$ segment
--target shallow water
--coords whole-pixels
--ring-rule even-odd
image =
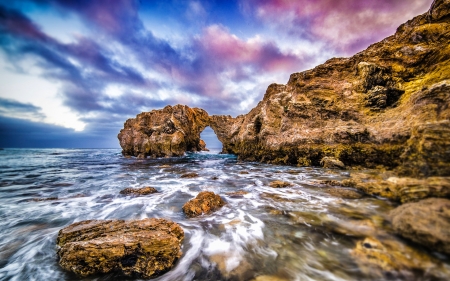
[[[448,257],[409,243],[392,234],[384,215],[397,205],[384,199],[365,196],[359,199],[345,199],[334,196],[327,192],[328,187],[315,183],[324,179],[341,179],[349,176],[349,172],[240,162],[233,155],[220,155],[215,151],[207,153],[193,153],[181,158],[149,159],[141,160],[122,157],[119,149],[5,149],[0,152],[0,280],[81,280],[63,270],[58,265],[55,242],[58,231],[69,224],[86,219],[140,219],[150,217],[167,218],[180,224],[185,232],[183,255],[173,269],[154,280],[251,280],[259,276],[260,280],[419,280],[450,279]],[[418,263],[431,260],[430,266],[420,270],[400,266],[387,273],[375,267],[361,266],[354,254],[355,245],[366,237],[375,237],[381,241],[392,241],[410,248],[418,255],[406,258]],[[192,219],[186,218],[182,212],[182,205],[203,190],[213,191],[225,198],[227,205],[215,213]],[[154,186],[160,193],[140,197],[123,196],[118,193],[124,188]],[[293,186],[285,188],[270,188],[269,183],[275,180],[289,181]],[[108,275],[81,279],[84,280],[124,280],[120,276]],[[198,178],[180,178],[186,172],[197,172]],[[249,192],[245,195],[229,194],[237,191]]]

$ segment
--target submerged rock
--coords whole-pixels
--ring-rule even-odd
[[[276,180],[269,183],[269,185],[270,187],[275,188],[283,188],[288,187],[293,185],[291,183],[279,180]]]
[[[351,251],[351,255],[359,266],[361,271],[375,279],[384,280],[384,279],[395,280],[399,279],[404,280],[415,280],[414,276],[419,272],[424,275],[426,280],[445,280],[449,273],[447,269],[438,261],[428,257],[428,256],[396,240],[379,240],[375,238],[366,238],[357,242],[355,248]]]
[[[151,187],[144,187],[142,188],[126,188],[120,191],[120,194],[127,195],[146,195],[159,192],[155,188]]]
[[[425,179],[421,179],[406,177],[390,177],[385,180],[381,178],[362,173],[351,174],[351,178],[340,181],[333,180],[321,181],[320,183],[329,185],[355,188],[367,194],[384,197],[404,203],[418,201],[425,198],[432,197],[450,197],[450,177],[430,177]]]
[[[181,175],[181,178],[194,178],[199,176],[197,173],[193,172],[189,173],[186,173]]]
[[[59,264],[65,269],[83,277],[95,274],[115,272],[127,276],[136,276],[144,278],[149,278],[163,273],[169,270],[182,253],[180,248],[184,237],[184,232],[178,224],[164,219],[147,218],[149,219],[127,221],[121,220],[91,220],[75,223],[59,231],[57,239]]]
[[[184,204],[182,208],[185,214],[189,217],[194,217],[199,216],[203,214],[208,214],[217,210],[226,204],[225,203],[222,198],[218,195],[208,191],[202,191],[193,199]]]
[[[363,197],[364,195],[360,192],[351,189],[345,188],[338,188],[334,187],[336,188],[330,188],[324,189],[324,193],[325,192],[333,196],[342,198],[347,199],[358,199]]]
[[[402,205],[391,211],[390,216],[393,228],[397,233],[417,243],[431,248],[438,251],[450,254],[450,200],[441,198],[430,198],[414,203],[409,203]]]

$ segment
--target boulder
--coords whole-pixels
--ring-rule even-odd
[[[438,251],[450,254],[450,200],[442,198],[430,198],[418,202],[405,204],[398,207],[390,212],[390,218],[392,222],[393,229],[400,235],[417,243]]]
[[[182,208],[185,214],[189,217],[194,217],[199,216],[203,214],[208,214],[217,210],[226,204],[225,203],[224,200],[218,195],[212,192],[206,191],[202,191],[193,199],[184,204]]]
[[[127,195],[135,195],[137,196],[142,195],[146,195],[159,192],[153,187],[144,187],[142,188],[126,188],[120,191],[120,194]]]
[[[178,224],[164,219],[147,218],[142,220],[90,220],[78,222],[60,230],[57,239],[59,263],[64,269],[73,272],[79,276],[84,277],[95,274],[116,273],[121,275],[148,278],[159,275],[169,270],[181,255],[181,244],[184,238],[184,231]]]
[[[329,168],[345,169],[345,166],[342,161],[333,157],[324,157],[320,162],[323,168]]]

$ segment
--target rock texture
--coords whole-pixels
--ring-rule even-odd
[[[200,133],[209,125],[209,116],[203,109],[193,108],[181,105],[167,106],[163,109],[139,114],[135,118],[129,119],[125,122],[124,127],[118,135],[123,155],[128,156],[135,156],[143,158],[148,157],[181,156],[187,151],[198,151],[205,150],[205,143],[200,140]]]
[[[114,272],[128,276],[136,276],[147,278],[161,274],[170,269],[174,263],[182,254],[180,249],[184,236],[184,232],[178,224],[164,219],[146,219],[129,221],[117,220],[91,220],[79,222],[60,230],[57,239],[59,260],[59,264],[65,269],[83,277],[94,274]]]
[[[194,217],[199,216],[203,214],[208,214],[217,210],[226,204],[225,203],[222,198],[218,195],[212,192],[206,191],[202,191],[193,199],[184,204],[182,208],[185,214],[189,217]]]
[[[390,216],[392,221],[393,229],[402,236],[415,242],[426,246],[438,251],[444,252],[450,255],[450,200],[439,198],[429,198],[416,203],[410,203],[402,205],[391,211]]]

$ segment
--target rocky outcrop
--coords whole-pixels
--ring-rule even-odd
[[[206,111],[202,109],[179,105],[174,106],[167,106],[163,109],[140,113],[134,118],[129,119],[125,122],[124,127],[118,135],[123,155],[130,156],[135,156],[143,158],[148,157],[181,156],[187,151],[200,151],[205,149],[204,144],[200,139],[200,133],[209,125],[209,117]]]
[[[126,221],[120,220],[91,220],[75,223],[59,231],[57,240],[59,260],[59,264],[65,269],[83,277],[95,274],[113,272],[127,276],[138,276],[144,278],[149,278],[163,273],[170,269],[174,263],[182,254],[180,249],[184,236],[184,232],[178,224],[164,219],[152,219]]]
[[[414,203],[408,203],[398,207],[390,212],[390,216],[393,228],[396,232],[404,237],[438,251],[444,252],[450,255],[450,200],[439,198],[431,198]]]
[[[218,195],[212,192],[208,191],[202,191],[193,199],[184,204],[182,208],[187,217],[195,217],[199,216],[203,214],[208,214],[217,210],[226,204],[225,203],[222,198]]]
[[[286,85],[274,84],[269,86],[262,101],[246,115],[233,118],[229,116],[212,116],[211,126],[223,144],[225,152],[237,154],[241,160],[305,166],[320,166],[323,157],[331,157],[343,162],[345,166],[379,167],[396,168],[404,175],[424,176],[450,176],[450,139],[449,135],[450,103],[450,51],[448,47],[450,23],[448,0],[436,0],[428,13],[418,16],[399,27],[394,35],[387,38],[350,58],[333,58],[311,70],[292,74]]]

